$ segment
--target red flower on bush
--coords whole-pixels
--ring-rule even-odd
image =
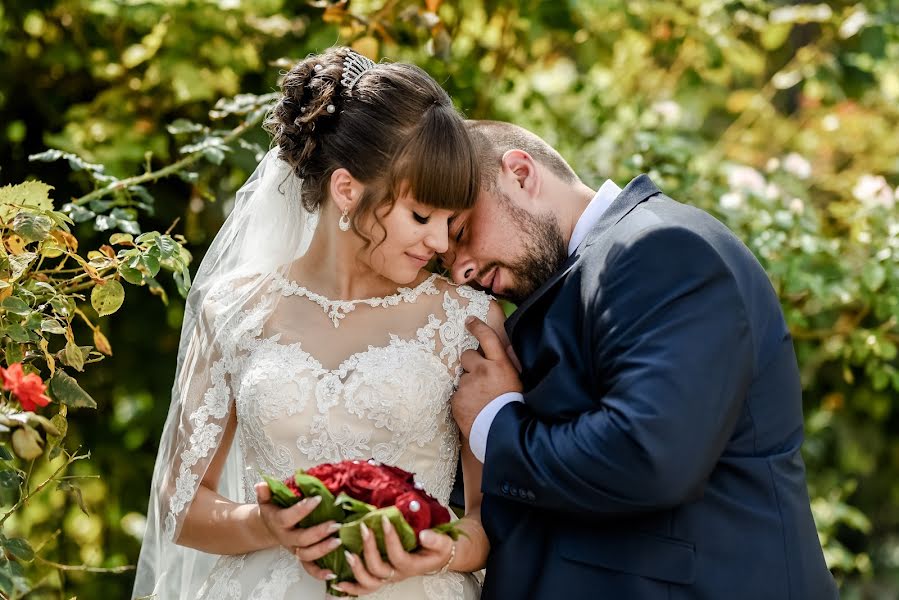
[[[38,406],[43,407],[50,403],[50,398],[46,396],[46,386],[39,376],[33,373],[25,374],[21,363],[14,363],[6,369],[0,368],[0,375],[2,375],[4,389],[11,392],[18,400],[25,411],[34,411]]]

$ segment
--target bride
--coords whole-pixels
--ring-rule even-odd
[[[423,531],[419,552],[393,552],[383,561],[367,535],[364,559],[349,559],[358,583],[343,582],[338,589],[351,595],[402,600],[477,599],[480,587],[472,573],[484,567],[488,545],[479,517],[481,465],[461,442],[447,403],[460,376],[459,354],[478,345],[463,325],[473,315],[499,328],[503,313],[487,295],[423,270],[432,257],[448,248],[448,220],[476,201],[478,176],[477,159],[462,120],[444,90],[419,68],[404,64],[376,64],[346,48],[334,48],[301,61],[282,79],[282,96],[265,123],[276,143],[238,195],[235,207],[203,260],[187,302],[173,396],[154,472],[146,531],[133,596],[172,599],[326,599],[324,581],[334,577],[311,562],[340,545],[329,523],[302,530],[292,526],[315,507],[312,498],[285,510],[272,505],[260,473],[284,477],[323,462],[372,459],[416,473],[417,483],[446,505],[461,451],[466,493],[466,514],[458,523],[468,533],[454,543],[445,535]]]

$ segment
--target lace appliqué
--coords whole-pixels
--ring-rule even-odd
[[[237,555],[233,556],[224,556],[218,560],[209,576],[197,595],[197,600],[241,600],[241,587],[239,579],[236,575],[242,569],[245,559],[245,555]]]
[[[331,320],[335,328],[339,327],[340,321],[348,314],[355,310],[356,306],[363,304],[373,307],[382,307],[395,306],[402,302],[414,302],[421,294],[434,295],[440,293],[434,283],[438,276],[434,274],[414,288],[399,288],[395,294],[383,297],[347,301],[331,300],[296,283],[277,276],[273,282],[274,289],[279,290],[285,295],[294,295],[307,298],[320,306]]]

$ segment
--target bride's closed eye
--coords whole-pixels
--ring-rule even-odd
[[[421,224],[426,224],[429,222],[430,216],[423,216],[414,211],[413,210],[413,215],[416,221]]]

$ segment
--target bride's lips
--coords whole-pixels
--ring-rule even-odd
[[[405,254],[409,257],[414,261],[420,263],[420,267],[426,265],[431,259],[434,255],[428,256],[422,256],[406,252]]]

